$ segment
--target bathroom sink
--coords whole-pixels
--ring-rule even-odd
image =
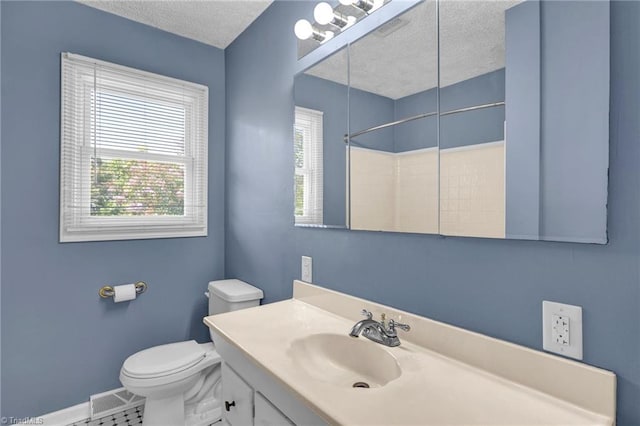
[[[313,379],[333,384],[340,387],[370,388],[381,387],[401,376],[401,370],[395,357],[382,346],[378,344],[362,338],[354,338],[347,335],[331,334],[326,334],[315,334],[294,340],[288,351],[296,367],[304,371]]]

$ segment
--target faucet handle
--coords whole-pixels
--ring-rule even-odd
[[[400,323],[395,321],[396,320],[391,319],[388,324],[389,329],[391,332],[395,332],[395,329],[398,328],[406,332],[410,331],[411,327],[407,324]]]
[[[365,309],[362,309],[361,314],[361,315],[365,316],[369,319],[372,319],[373,315],[371,312]]]

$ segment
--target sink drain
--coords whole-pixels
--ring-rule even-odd
[[[354,388],[370,388],[369,384],[365,382],[356,382],[351,386]]]

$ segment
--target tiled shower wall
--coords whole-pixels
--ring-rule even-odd
[[[505,146],[503,141],[494,142],[440,150],[440,179],[438,179],[438,150],[434,148],[397,153],[352,147],[350,155],[351,173],[350,191],[351,203],[351,229],[375,230],[469,236],[493,238],[505,238],[505,164],[504,160]],[[440,202],[438,206],[438,181],[440,192]]]
[[[496,238],[505,238],[505,145],[503,141],[440,150],[440,234],[453,235]]]
[[[438,233],[437,177],[438,163],[437,149],[434,148],[397,153],[352,147],[350,155],[351,173],[350,177],[351,215],[351,229],[378,230],[423,233]]]
[[[395,230],[401,232],[424,233],[438,233],[438,152],[436,147],[394,154],[396,167],[395,186],[396,199],[395,210]]]
[[[363,230],[389,230],[395,228],[394,217],[395,183],[395,157],[393,153],[382,151],[352,147],[350,151],[350,202],[351,228]]]

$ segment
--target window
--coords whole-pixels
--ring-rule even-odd
[[[207,156],[208,134],[208,87],[108,63],[69,53],[63,53],[61,64],[61,171],[60,242],[196,236],[207,236]]]
[[[294,140],[295,162],[295,224],[323,224],[323,112],[295,106]]]

